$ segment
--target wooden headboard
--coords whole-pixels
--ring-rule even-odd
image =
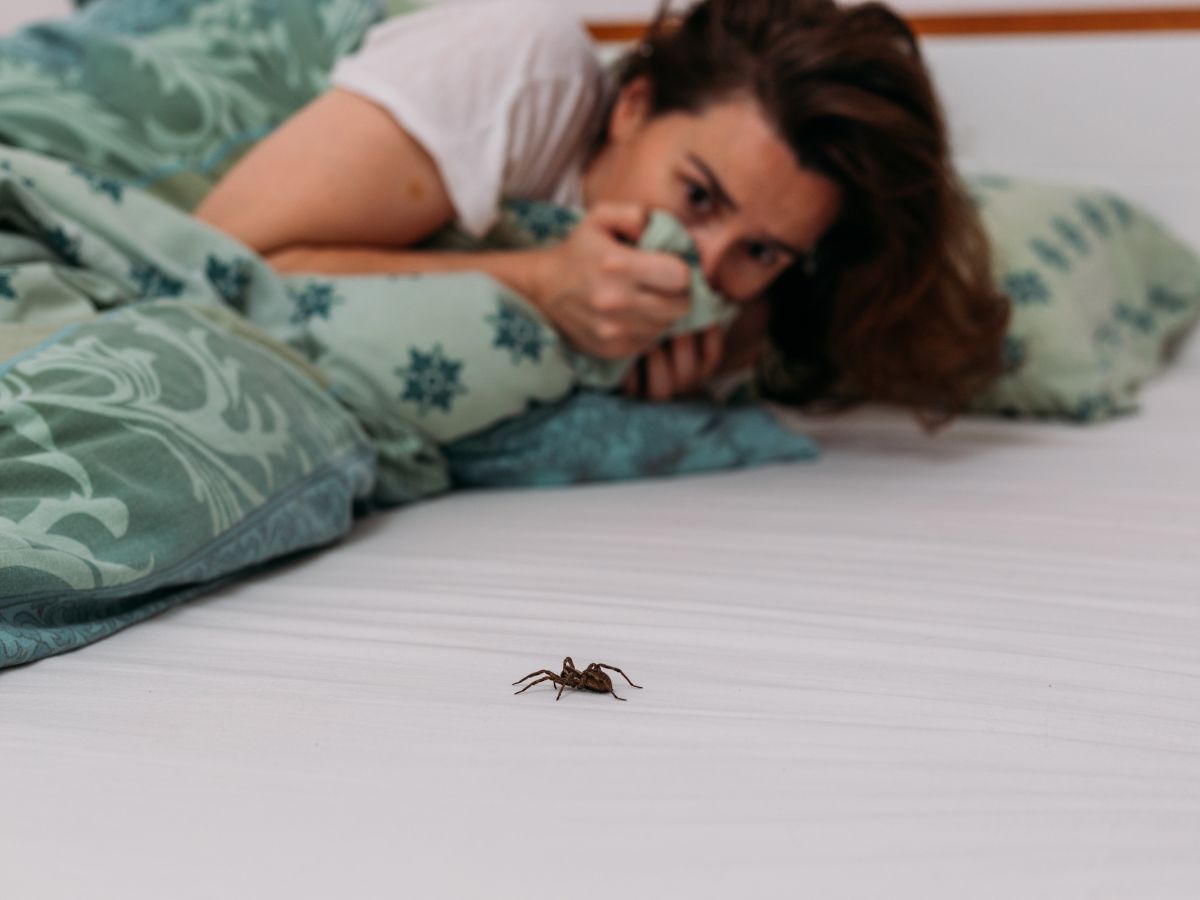
[[[1165,8],[1109,9],[1085,10],[1008,11],[998,10],[985,13],[975,13],[909,16],[908,20],[918,34],[927,36],[934,35],[960,36],[979,35],[984,36],[1050,34],[1155,32],[1200,30],[1200,7],[1169,7]],[[644,32],[646,23],[632,22],[595,22],[588,26],[595,40],[606,43],[637,41]]]

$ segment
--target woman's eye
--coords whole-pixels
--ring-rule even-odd
[[[712,209],[712,196],[708,189],[700,184],[689,180],[686,182],[687,200],[689,205],[693,210],[704,213],[709,213]]]
[[[774,266],[779,262],[780,254],[776,249],[767,244],[759,243],[752,243],[747,246],[747,254],[757,263],[766,267],[770,267]]]

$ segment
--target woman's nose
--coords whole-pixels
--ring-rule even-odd
[[[720,292],[721,287],[718,281],[722,262],[728,251],[731,242],[730,238],[723,230],[712,227],[701,227],[691,231],[691,235],[696,245],[699,257],[701,270],[706,280],[713,289]]]

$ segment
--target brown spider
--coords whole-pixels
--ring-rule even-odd
[[[518,694],[541,682],[548,680],[560,685],[555,701],[561,698],[563,690],[567,687],[601,693],[610,693],[618,700],[626,700],[615,694],[610,678],[601,669],[606,668],[620,673],[631,686],[641,690],[641,686],[634,684],[621,669],[605,664],[593,662],[581,672],[576,669],[571,658],[565,657],[561,674],[557,675],[545,669],[536,671],[513,683],[513,686],[537,675],[544,675],[513,694]]]

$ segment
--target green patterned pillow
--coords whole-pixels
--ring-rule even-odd
[[[1200,317],[1200,257],[1147,213],[1110,191],[991,176],[968,179],[994,250],[996,279],[1013,301],[1013,319],[1005,342],[1011,370],[976,399],[975,411],[1096,421],[1136,409],[1137,390],[1160,369],[1172,348]]]
[[[338,406],[306,364],[226,310],[159,299],[119,310],[66,330],[0,367],[0,669],[77,648],[211,589],[254,564],[335,540],[348,530],[356,501],[371,494],[375,454],[352,417]]]
[[[303,333],[290,341],[326,375],[336,395],[377,440],[399,426],[415,425],[440,445],[471,436],[531,408],[563,399],[578,387],[612,390],[623,381],[634,360],[603,360],[573,351],[531,303],[484,273],[464,273],[326,279],[291,279],[291,289]],[[692,264],[691,311],[671,328],[678,335],[730,322],[737,311],[710,288],[696,264],[695,246],[682,225],[666,212],[653,212],[638,244],[645,249],[675,253]],[[511,204],[482,245],[514,247],[556,238],[578,219],[574,213],[549,204]],[[558,226],[549,232],[539,220],[550,216]]]

